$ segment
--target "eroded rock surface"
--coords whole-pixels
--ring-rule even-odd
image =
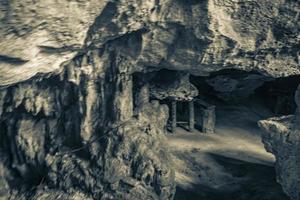
[[[260,74],[254,73],[247,73],[243,71],[231,71],[229,72],[223,73],[211,76],[212,77],[207,78],[206,83],[213,88],[216,93],[216,95],[220,98],[228,101],[246,98],[255,93],[255,90],[260,87],[266,82],[271,80],[273,79]]]
[[[80,56],[67,66],[61,74],[38,80],[32,80],[1,90],[1,102],[3,110],[1,112],[1,180],[0,184],[1,194],[4,198],[19,199],[55,199],[59,197],[65,199],[79,199],[84,197],[92,199],[172,199],[175,193],[174,174],[168,152],[164,145],[165,127],[168,116],[168,108],[156,102],[145,101],[136,109],[133,117],[133,91],[131,74],[117,73],[121,69],[114,64],[115,59],[105,55],[112,55],[108,47],[103,53],[101,58],[110,64],[99,63],[95,65],[100,58],[97,51],[90,52],[88,56]]]
[[[154,78],[155,79],[150,81],[150,94],[152,98],[162,100],[169,98],[170,99],[180,100],[183,101],[191,100],[198,95],[198,91],[196,87],[189,81],[190,75],[186,73],[170,71],[165,71],[164,73],[158,74],[160,73],[154,74]]]
[[[286,116],[268,119],[269,120],[263,120],[259,122],[259,125],[265,132],[263,136],[263,141],[267,150],[272,153],[276,156],[276,169],[278,182],[282,185],[285,192],[294,200],[300,199],[300,168],[299,170],[300,159],[299,154],[300,140],[299,117],[300,119],[299,111],[299,107],[300,103],[299,98],[300,86],[296,93],[296,98],[295,98],[298,108],[295,115]]]
[[[133,58],[131,62],[141,67],[149,66],[156,67],[164,67],[177,70],[188,70],[196,74],[201,74],[226,68],[236,68],[248,70],[254,69],[272,76],[285,76],[299,73],[299,2],[295,0],[290,1],[280,0],[259,1],[255,0],[247,1],[242,0],[236,1],[230,0],[222,1],[218,0],[198,1],[167,0],[161,1],[152,0],[142,1],[138,0],[126,1],[98,1],[94,0],[82,1],[73,0],[56,2],[50,1],[37,2],[33,1],[19,1],[13,2],[5,0],[0,3],[1,16],[0,39],[1,58],[0,85],[8,85],[26,80],[39,73],[58,72],[60,65],[70,60],[79,52],[85,52],[90,48],[100,48],[107,42],[123,36],[133,34],[137,37],[129,41],[130,51],[125,52],[127,59]]]

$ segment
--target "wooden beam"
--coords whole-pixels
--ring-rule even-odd
[[[171,105],[171,121],[172,119],[171,124],[171,132],[174,133],[175,133],[176,129],[177,121],[177,104],[176,100],[172,100]]]
[[[194,101],[190,101],[188,102],[189,104],[189,131],[193,131],[195,123],[194,105]]]
[[[203,116],[201,117],[203,118],[202,121],[202,131],[205,133],[214,133],[215,129],[215,106],[210,106],[210,107],[202,111]]]

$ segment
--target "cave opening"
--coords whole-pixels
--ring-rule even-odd
[[[294,114],[296,109],[296,105],[294,97],[298,86],[300,83],[300,76],[293,76],[274,78],[266,76],[254,71],[248,72],[240,70],[230,69],[226,70],[223,70],[213,73],[208,76],[191,76],[190,80],[197,88],[199,92],[199,97],[213,104],[228,104],[226,105],[235,104],[246,105],[253,104],[262,106],[269,111],[272,116],[277,116]]]
[[[273,78],[253,71],[249,72],[231,69],[219,71],[206,76],[196,76],[190,75],[190,82],[198,89],[198,95],[193,97],[195,114],[195,129],[191,131],[178,125],[175,133],[167,135],[169,145],[176,161],[175,167],[176,171],[177,191],[175,199],[202,199],[217,200],[221,199],[274,200],[283,200],[288,199],[281,187],[276,181],[276,177],[274,165],[275,161],[274,156],[266,151],[261,140],[262,132],[256,123],[260,120],[276,116],[294,114],[296,107],[294,98],[295,92],[300,82],[300,76],[293,76],[281,78]],[[197,127],[201,118],[214,119],[215,129],[206,135],[202,128]],[[177,103],[177,118],[188,120],[187,104]],[[210,118],[204,114],[201,107],[204,103],[215,108],[214,118]],[[199,100],[202,104],[196,104]]]
[[[193,99],[197,94],[197,89],[189,82],[189,74],[186,72],[164,69],[160,69],[162,70],[145,73],[133,73],[133,101],[135,113],[137,113],[142,104],[148,101],[157,101],[168,106],[169,108],[169,118],[165,128],[171,133],[175,133],[177,126],[191,132],[196,129],[206,132],[213,132],[213,127],[209,129],[209,120],[207,120],[202,116],[210,116],[209,110],[213,107],[199,99]],[[197,106],[195,109],[195,103]]]
[[[264,104],[276,115],[287,115],[294,114],[296,110],[296,105],[294,97],[298,86],[300,83],[300,76],[291,76],[289,77],[283,78],[279,78],[269,81],[266,82],[260,87],[255,90],[255,94],[262,102]]]
[[[169,119],[166,125],[167,144],[173,156],[176,175],[177,191],[174,199],[192,199],[217,200],[221,199],[228,200],[242,199],[247,200],[288,200],[281,187],[276,181],[274,165],[275,160],[274,156],[266,151],[261,140],[262,133],[257,124],[259,120],[276,116],[294,114],[296,107],[294,98],[295,92],[300,82],[300,76],[293,76],[282,78],[273,78],[253,71],[231,70],[223,70],[212,73],[208,76],[192,76],[188,72],[163,69],[145,73],[139,72],[133,74],[133,97],[135,114],[143,103],[155,100],[169,107]]]

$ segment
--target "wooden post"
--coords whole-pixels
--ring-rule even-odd
[[[194,111],[194,102],[193,100],[188,102],[189,104],[189,131],[193,131],[195,122]]]
[[[172,119],[171,126],[171,132],[174,133],[175,133],[176,129],[177,121],[177,104],[176,100],[172,100],[171,105],[171,121]]]
[[[215,106],[211,106],[209,107],[204,110],[203,109],[202,115],[203,113],[202,131],[205,133],[214,133],[215,129]]]

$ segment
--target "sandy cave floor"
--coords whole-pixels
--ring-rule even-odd
[[[256,106],[254,110],[252,106],[222,106],[217,108],[217,125],[215,134],[205,134],[198,131],[188,132],[178,126],[176,134],[168,134],[168,141],[173,157],[174,164],[176,172],[177,192],[175,198],[177,200],[284,200],[288,199],[284,194],[279,184],[276,183],[276,179],[274,165],[275,157],[271,154],[266,152],[260,138],[261,132],[257,125],[258,120],[272,115],[265,110]]]

